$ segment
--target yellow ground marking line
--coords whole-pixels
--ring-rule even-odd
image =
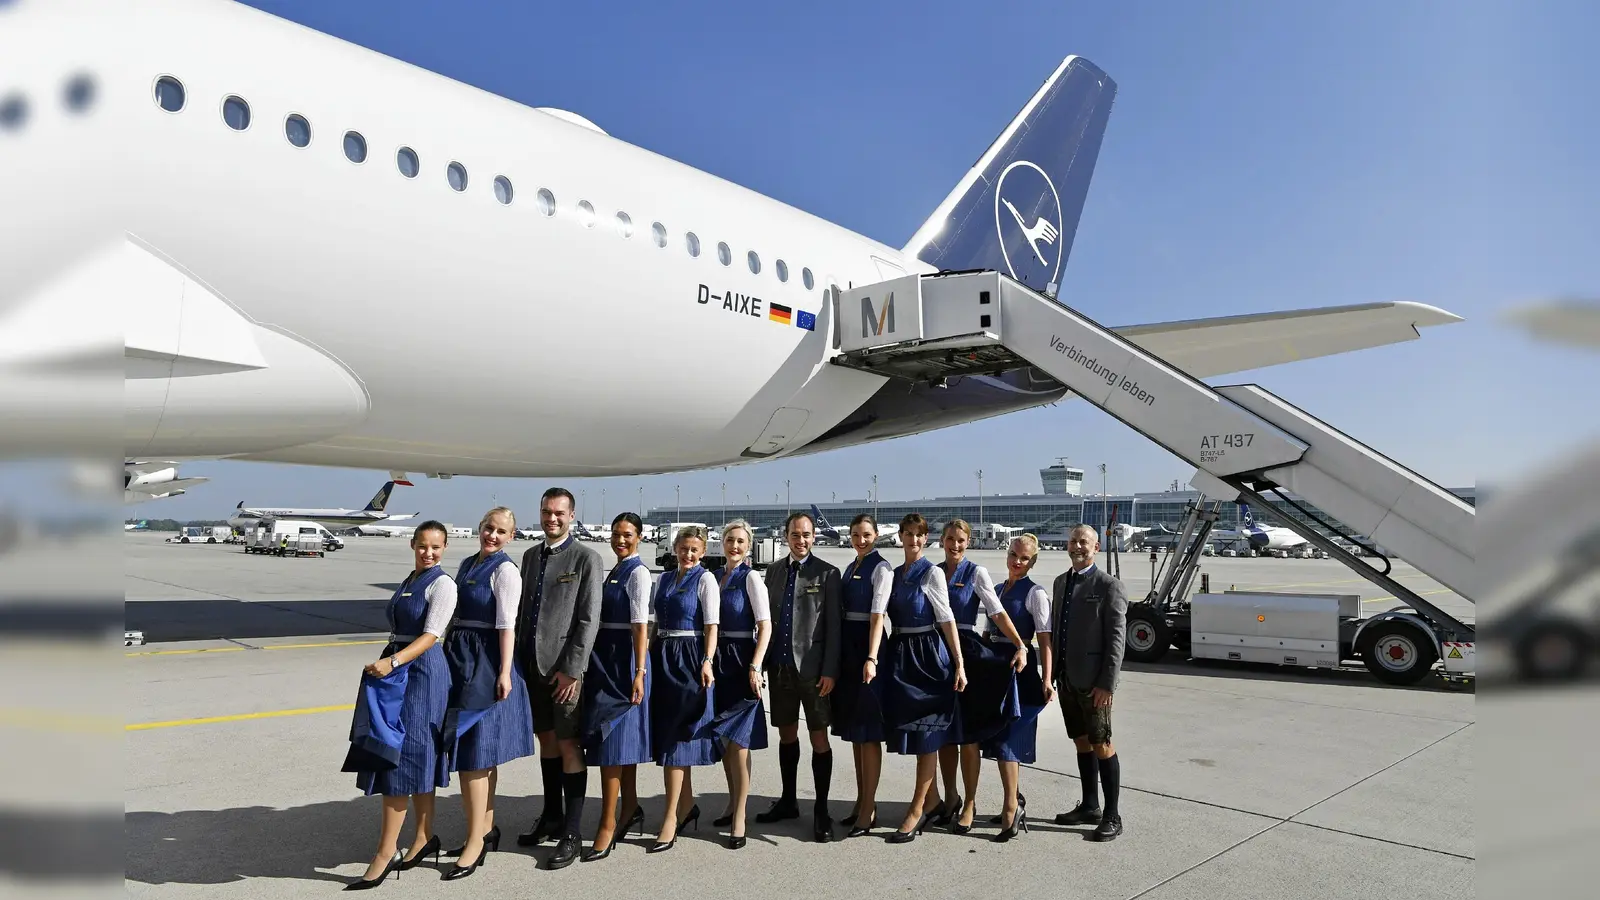
[[[257,648],[245,647],[231,647],[129,652],[125,653],[125,657],[134,657],[233,652],[256,649],[263,650],[281,650],[353,646],[385,644],[387,640],[362,640],[360,641],[347,641],[270,645]]]
[[[335,712],[347,712],[354,709],[354,704],[328,706],[280,710],[242,714],[129,724],[124,727],[128,731],[136,731],[210,724]]]

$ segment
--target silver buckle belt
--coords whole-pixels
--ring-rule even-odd
[[[495,623],[476,620],[469,620],[461,619],[451,623],[452,627],[462,628],[481,629],[496,630]]]
[[[977,633],[977,625],[972,625],[957,623],[955,627],[959,630]]]
[[[388,638],[389,642],[394,643],[404,642],[409,643],[418,640],[420,636],[416,635],[404,635],[391,633]]]
[[[893,635],[910,635],[931,633],[936,630],[936,626],[932,625],[925,626],[905,627],[898,627],[893,630]]]
[[[697,637],[701,635],[701,631],[695,630],[658,629],[655,636],[664,638],[685,637]]]
[[[849,621],[870,621],[872,613],[845,612],[843,616],[844,620]]]
[[[728,638],[742,638],[755,639],[755,632],[751,631],[719,631],[719,638],[725,637]]]

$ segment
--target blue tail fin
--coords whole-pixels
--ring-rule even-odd
[[[1246,530],[1255,528],[1255,524],[1253,515],[1248,505],[1240,503],[1242,528]]]
[[[379,490],[364,508],[364,511],[380,512],[384,511],[390,496],[395,485],[395,481],[389,481]]]
[[[991,269],[1006,273],[1035,289],[1055,296],[1070,252],[1116,92],[1115,82],[1096,66],[1079,57],[1066,58],[905,247],[905,253],[942,270]]]
[[[817,530],[833,530],[831,526],[815,504],[810,504],[810,512]]]

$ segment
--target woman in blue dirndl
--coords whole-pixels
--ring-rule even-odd
[[[352,733],[352,748],[344,768],[358,772],[357,785],[367,795],[383,795],[379,849],[362,878],[346,887],[354,891],[380,885],[390,871],[411,869],[432,853],[437,859],[441,843],[433,828],[436,788],[450,784],[444,757],[443,730],[450,687],[450,673],[439,639],[443,636],[457,603],[456,584],[439,565],[447,543],[447,529],[438,521],[427,521],[417,528],[411,540],[415,566],[394,593],[386,610],[391,635],[378,660],[364,667],[361,700]],[[416,809],[416,828],[409,855],[396,847],[409,804]],[[388,715],[378,714],[394,727],[380,728],[372,718],[373,710],[388,706]]]
[[[884,614],[874,614],[869,624],[869,645],[863,678],[869,684],[876,680],[880,646],[884,652],[882,700],[886,733],[890,751],[917,756],[915,793],[901,828],[887,838],[890,843],[910,843],[926,824],[925,806],[935,790],[938,749],[945,744],[955,716],[956,695],[967,687],[960,645],[947,597],[947,585],[943,573],[922,555],[928,537],[928,524],[922,516],[913,512],[901,520],[900,531],[906,562],[895,570],[894,588]],[[883,618],[887,617],[893,630],[886,644],[882,640]]]
[[[753,539],[749,524],[738,518],[722,527],[722,543],[726,565],[715,574],[720,598],[718,637],[713,668],[714,734],[724,741],[723,765],[729,790],[729,808],[713,823],[718,827],[731,826],[728,846],[735,850],[745,846],[745,810],[750,787],[750,752],[768,747],[767,722],[761,695],[762,665],[771,633],[770,609],[765,581],[747,562]]]
[[[944,524],[940,540],[946,558],[940,567],[947,580],[949,603],[959,636],[969,683],[957,701],[955,720],[939,757],[949,803],[929,821],[934,825],[948,824],[952,833],[965,834],[972,828],[981,768],[980,742],[998,732],[1021,715],[1015,673],[1027,665],[1027,654],[1016,627],[1000,603],[988,569],[964,558],[971,539],[971,527],[959,517]],[[979,612],[987,616],[991,632],[997,630],[1012,642],[1004,646],[986,641],[980,635]],[[966,795],[964,804],[955,790],[958,757]]]
[[[1016,675],[1021,716],[982,743],[983,756],[996,760],[1005,797],[1003,812],[991,821],[1003,825],[1002,832],[993,839],[998,842],[1010,841],[1021,830],[1026,830],[1025,800],[1019,792],[1020,763],[1034,763],[1038,717],[1053,699],[1052,674],[1051,603],[1048,591],[1028,577],[1040,551],[1037,539],[1033,534],[1025,534],[1011,540],[1007,556],[1008,579],[999,591],[999,598],[1028,651],[1027,666]],[[986,637],[993,644],[996,653],[1010,652],[1014,646],[1002,643],[992,633]],[[1037,639],[1037,651],[1031,644]]]
[[[463,805],[467,822],[467,838],[456,854],[458,864],[443,876],[448,881],[470,876],[499,843],[500,831],[493,821],[498,765],[534,754],[531,708],[525,682],[513,664],[514,632],[522,582],[517,566],[503,550],[516,531],[513,512],[499,506],[485,514],[479,525],[480,551],[463,559],[457,577],[458,605],[445,646],[452,673],[452,689],[446,738],[454,737],[453,770],[460,773]]]
[[[584,862],[604,859],[616,844],[620,796],[622,833],[644,821],[637,793],[637,765],[653,761],[650,737],[650,680],[648,659],[651,582],[649,570],[636,552],[644,526],[638,515],[630,512],[618,515],[611,524],[611,546],[618,560],[603,584],[600,623],[584,684],[585,735],[584,747],[588,765],[601,767],[602,815],[592,846],[583,856]]]
[[[843,822],[851,828],[848,837],[865,836],[876,826],[875,796],[881,772],[885,734],[879,691],[883,683],[868,684],[865,680],[866,661],[869,654],[869,629],[875,613],[881,618],[886,611],[893,588],[894,567],[874,549],[879,535],[874,517],[861,513],[851,521],[848,535],[857,557],[846,567],[841,577],[842,628],[839,677],[832,694],[834,735],[851,744],[855,764],[857,793],[855,805]]]
[[[661,852],[673,848],[679,828],[699,819],[699,807],[694,804],[690,767],[715,764],[721,759],[721,742],[709,728],[714,719],[713,672],[721,600],[716,579],[698,563],[705,551],[707,535],[702,526],[684,526],[673,539],[677,568],[664,572],[658,581],[654,597],[656,629],[649,659],[652,674],[651,741],[656,763],[663,768],[666,808],[657,841],[647,852]],[[678,819],[680,806],[691,806],[682,822]]]

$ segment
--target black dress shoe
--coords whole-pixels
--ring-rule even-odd
[[[990,824],[1001,824],[1003,821],[1003,812],[996,814],[988,820]],[[1026,809],[1026,797],[1019,791],[1018,796],[1019,809]]]
[[[1101,842],[1113,840],[1123,832],[1123,827],[1120,815],[1112,815],[1103,817],[1098,826],[1093,833],[1093,840]]]
[[[833,823],[830,817],[823,815],[818,815],[814,817],[813,828],[814,840],[819,843],[826,843],[831,842],[833,836],[832,831]]]
[[[935,826],[948,826],[960,812],[963,804],[960,796],[956,795],[951,801],[941,805],[940,809],[930,814],[929,824]]]
[[[1012,823],[992,839],[994,842],[1007,843],[1018,834],[1019,830],[1025,832],[1029,830],[1025,810],[1019,808],[1015,815]]]
[[[574,834],[566,834],[560,840],[553,855],[547,861],[546,868],[550,870],[557,870],[570,865],[578,859],[582,846],[581,836]]]
[[[859,837],[868,835],[877,824],[875,810],[874,815],[871,821],[864,825],[857,825],[851,828],[847,834],[847,838]],[[859,816],[855,819],[859,823]]]
[[[372,889],[383,883],[391,872],[394,872],[397,880],[404,857],[403,851],[397,850],[395,855],[376,878],[369,880],[363,878],[346,884],[344,890],[349,891]]]
[[[730,835],[727,842],[728,849],[739,850],[746,846],[747,842],[747,837],[743,835],[735,836]]]
[[[497,850],[501,835],[499,825],[495,825],[486,835],[484,839],[485,853],[492,849]],[[445,854],[458,858],[464,853],[465,846],[456,848]]]
[[[581,857],[581,861],[587,862],[603,860],[609,856],[616,842],[614,837],[612,842],[605,847],[604,850],[597,850],[592,847],[584,851]]]
[[[517,842],[519,846],[537,846],[548,840],[558,838],[564,829],[564,822],[556,819],[548,819],[542,815],[530,831],[518,835]]]
[[[1100,822],[1103,811],[1099,808],[1085,808],[1081,803],[1071,811],[1059,814],[1055,818],[1055,824],[1064,826],[1094,824]]]
[[[780,799],[776,801],[765,811],[757,814],[755,818],[758,823],[767,824],[783,820],[799,818],[800,812],[796,801]]]
[[[438,864],[442,846],[439,836],[436,834],[428,840],[417,854],[399,865],[399,870],[403,871],[411,869],[422,863],[424,859],[430,855],[434,856],[436,865]]]
[[[918,834],[922,833],[925,827],[930,820],[928,814],[924,814],[911,832],[901,832],[897,830],[886,837],[886,843],[899,844],[912,842]]]
[[[858,810],[854,807],[851,813],[840,820],[840,824],[848,828],[853,828],[855,825],[858,818]]]

